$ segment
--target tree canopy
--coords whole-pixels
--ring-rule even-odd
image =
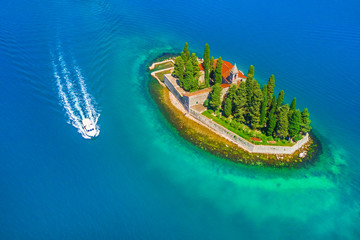
[[[188,43],[185,43],[184,49],[180,56],[175,59],[174,70],[172,74],[173,76],[178,78],[180,87],[187,91],[195,91],[199,89],[199,78],[201,74],[200,71],[199,65],[198,58],[195,53],[190,54]]]
[[[215,72],[215,84],[221,84],[222,82],[222,68],[223,62],[221,57],[220,56],[218,60],[217,60]]]
[[[309,113],[307,108],[305,108],[301,114],[301,119],[300,130],[303,132],[308,132],[312,129],[311,128],[310,124],[311,122],[309,118]]]
[[[210,78],[214,84],[206,101],[206,107],[210,108],[216,111],[221,110],[223,115],[233,128],[237,128],[243,124],[255,130],[259,130],[271,138],[278,138],[290,140],[297,139],[299,135],[309,132],[311,129],[308,109],[306,107],[302,112],[296,108],[296,98],[293,98],[291,105],[283,103],[285,94],[282,89],[277,96],[274,94],[275,88],[275,76],[271,75],[267,83],[262,87],[254,77],[255,69],[252,64],[249,68],[246,81],[236,85],[232,84],[221,102],[222,96],[222,71],[223,61],[221,57],[218,58],[216,66],[214,57],[210,57],[210,52],[209,45],[206,44],[204,50],[204,57],[203,64],[205,73],[204,78],[205,82],[200,87],[209,86]],[[172,75],[178,78],[181,87],[187,91],[195,91],[199,89],[199,78],[201,76],[198,58],[195,53],[190,54],[188,43],[186,43],[180,56],[175,59],[174,70]]]
[[[301,114],[300,110],[293,110],[293,111],[290,117],[289,122],[289,134],[291,138],[293,138],[298,134],[300,130],[301,118]]]
[[[209,86],[210,67],[210,52],[209,45],[206,43],[204,51],[204,60],[203,64],[204,66],[205,76],[204,78],[206,86]]]
[[[219,107],[221,103],[221,93],[222,89],[220,85],[221,84],[217,84],[213,85],[212,89],[209,95],[209,103],[210,107],[214,110],[217,110]]]

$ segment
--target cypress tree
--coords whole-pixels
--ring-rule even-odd
[[[263,99],[261,106],[260,115],[260,124],[262,127],[265,122],[266,114],[267,103],[268,105],[267,96],[267,86],[266,83],[263,87],[262,91]]]
[[[234,116],[237,120],[237,121],[242,123],[245,122],[244,114],[245,114],[246,97],[246,90],[244,82],[243,84],[242,82],[236,92],[236,96],[235,96],[233,101],[234,107],[233,106],[234,112]]]
[[[279,112],[279,119],[277,123],[277,134],[280,138],[284,138],[288,136],[288,129],[289,125],[288,118],[288,114],[289,108],[288,104],[284,105],[285,106],[280,107]]]
[[[240,109],[236,110],[236,112],[234,116],[237,122],[241,123],[245,123],[246,122],[245,118],[245,114],[246,114],[244,109],[242,108],[238,108]]]
[[[179,83],[180,81],[181,83],[180,78],[182,79],[184,74],[184,63],[183,59],[179,56],[175,59],[174,69],[173,73],[171,74],[175,77],[179,78]]]
[[[185,58],[184,62],[185,60],[185,62],[189,60],[190,58],[190,54],[189,47],[187,42],[185,42],[184,50],[183,51]]]
[[[254,74],[254,67],[252,64],[249,68],[249,69],[248,73],[247,78],[253,78]]]
[[[218,60],[217,60],[215,72],[215,83],[217,83],[221,84],[222,82],[222,66],[223,62],[221,57],[220,56]]]
[[[277,107],[277,109],[280,108],[284,99],[284,92],[285,91],[281,90],[278,96],[277,105],[276,109]]]
[[[275,113],[276,109],[276,96],[273,96],[272,99],[270,107],[270,110],[267,123],[267,135],[270,136],[272,135],[276,126],[277,118],[277,117]]]
[[[253,129],[256,129],[259,124],[260,120],[260,111],[261,103],[263,100],[262,91],[261,93],[260,87],[260,83],[259,85],[255,79],[253,82],[254,83],[253,90],[253,95],[251,101],[251,103],[249,109],[249,114],[250,124]]]
[[[269,136],[273,135],[274,130],[276,126],[277,121],[277,117],[275,113],[275,109],[273,109],[275,108],[271,109],[269,114],[267,126],[267,133],[266,131],[267,136]]]
[[[270,110],[274,110],[274,113],[276,111],[276,107],[277,101],[276,100],[276,96],[273,96],[271,101]]]
[[[193,72],[194,78],[198,80],[198,79],[200,76],[201,75],[199,65],[198,58],[195,53],[192,53],[192,55],[190,59],[193,66]]]
[[[300,128],[301,132],[307,133],[305,132],[310,132],[311,128],[310,124],[311,122],[309,118],[309,113],[307,108],[305,108],[303,112],[301,114],[301,121]]]
[[[225,117],[229,117],[231,115],[232,109],[232,102],[230,98],[228,96],[225,101],[223,114],[224,114]]]
[[[289,120],[289,134],[292,139],[294,137],[299,133],[301,121],[301,114],[300,110],[293,110],[293,111]]]
[[[221,94],[222,89],[220,85],[221,84],[215,84],[212,88],[211,93],[210,91],[210,96],[209,104],[212,109],[216,111],[219,107],[221,103],[221,98],[220,100]]]
[[[215,73],[214,58],[215,57],[211,57],[210,62],[210,73],[209,78],[213,79],[214,81]]]
[[[270,106],[270,101],[272,100],[272,96],[274,91],[275,85],[275,78],[273,74],[272,74],[269,79],[268,82],[267,87],[268,85],[267,89],[268,91],[267,95],[269,96],[267,96],[269,103],[268,103]]]
[[[184,52],[183,53],[182,51],[180,55],[183,60],[184,64],[188,61],[187,60],[186,56]]]
[[[249,109],[251,101],[253,94],[254,79],[253,81],[252,78],[247,78],[246,83],[245,81],[246,95],[247,100],[246,102],[247,104],[246,105],[247,109]]]
[[[188,61],[185,66],[185,74],[183,82],[183,86],[184,90],[189,91],[190,91],[194,80],[193,71],[193,66],[191,62],[192,61]]]
[[[210,71],[209,73],[210,65],[210,54],[209,45],[206,43],[204,51],[204,61],[203,65],[204,63],[205,78],[205,82],[206,86],[209,86],[209,77]]]
[[[296,107],[296,98],[294,98],[291,103],[290,108],[291,111],[294,111]]]
[[[230,98],[231,100],[232,102],[236,96],[237,86],[234,84],[232,84],[227,94],[227,98]]]

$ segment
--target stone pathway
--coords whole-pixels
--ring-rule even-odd
[[[175,63],[172,59],[168,59],[166,60],[165,60],[161,62],[156,62],[152,64],[149,68],[149,70],[153,70],[156,66],[157,65],[164,64],[162,63],[172,62],[174,65]]]

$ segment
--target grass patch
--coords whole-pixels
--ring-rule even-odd
[[[174,64],[171,62],[166,62],[168,63],[163,63],[155,66],[155,68],[151,71],[156,71],[172,67],[174,67]]]
[[[156,73],[155,72],[156,77],[158,77],[162,83],[163,81],[164,83],[164,76],[165,74],[169,74],[173,71],[171,70],[167,70],[165,71],[160,72]]]
[[[231,160],[237,163],[241,163],[249,165],[258,166],[284,168],[297,168],[306,167],[313,165],[313,161],[319,154],[318,147],[312,144],[312,140],[303,148],[291,155],[284,155],[278,159],[276,155],[266,154],[252,154],[245,151],[235,144],[221,137],[206,127],[201,125],[186,117],[182,112],[172,105],[167,88],[163,87],[152,77],[149,82],[149,88],[150,94],[164,116],[175,128],[178,132],[179,135],[199,148],[220,157]],[[304,159],[299,159],[298,154],[306,148],[309,152]],[[313,148],[315,151],[310,154]]]
[[[269,143],[264,139],[267,139],[267,136],[260,132],[249,129],[246,125],[242,124],[237,128],[232,127],[229,121],[223,117],[214,116],[211,110],[207,110],[202,113],[202,115],[203,115],[229,130],[244,139],[256,145],[262,145],[283,146],[292,146],[295,144],[288,142],[284,142],[278,141],[274,144]],[[262,142],[255,141],[250,138],[259,138],[263,140]]]

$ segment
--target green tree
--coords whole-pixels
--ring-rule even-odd
[[[191,62],[192,61],[187,61],[185,67],[185,74],[183,82],[183,86],[184,90],[189,91],[191,90],[194,80],[193,71],[193,66]]]
[[[251,101],[253,95],[253,91],[254,81],[252,78],[247,78],[246,83],[245,81],[246,94],[247,102],[246,100],[246,105],[247,111],[250,107]]]
[[[232,109],[232,102],[230,98],[228,96],[225,101],[223,114],[224,114],[225,117],[229,117],[231,115]]]
[[[276,130],[277,134],[280,138],[284,138],[288,136],[288,126],[289,128],[288,115],[289,108],[288,104],[287,104],[280,107],[279,112],[279,119],[277,123],[277,128]]]
[[[291,116],[289,120],[289,134],[291,138],[293,138],[299,133],[301,121],[301,114],[300,110],[293,110]]]
[[[267,99],[267,87],[266,83],[263,87],[262,91],[263,99],[262,104],[261,102],[260,119],[260,126],[263,126],[266,121],[266,111],[268,102]]]
[[[251,101],[251,103],[249,109],[249,114],[250,124],[253,129],[255,129],[258,127],[260,120],[260,109],[261,103],[263,100],[263,98],[262,93],[260,88],[260,84],[258,84],[256,80],[253,80],[254,84],[253,89],[253,95]]]
[[[270,106],[270,101],[272,100],[272,96],[274,91],[275,85],[275,78],[273,74],[272,74],[269,79],[268,82],[267,87],[268,85],[267,89],[268,91],[267,95],[269,96],[267,96],[269,103],[268,103]]]
[[[301,114],[301,121],[300,128],[301,132],[307,133],[305,132],[310,132],[311,128],[310,124],[311,122],[309,118],[309,113],[307,108],[305,108],[303,112]]]
[[[214,57],[211,57],[210,62],[210,72],[209,79],[210,77],[213,81],[215,77],[215,70],[214,61],[215,63]]]
[[[295,97],[292,101],[290,106],[290,110],[294,111],[296,107],[296,99]]]
[[[221,103],[221,93],[222,89],[220,85],[221,84],[217,84],[213,85],[213,86],[209,96],[210,100],[209,99],[209,104],[212,109],[216,111],[219,107]]]
[[[270,106],[270,110],[274,110],[274,113],[276,111],[276,107],[277,103],[276,96],[273,96],[271,102]]]
[[[234,84],[233,83],[229,89],[228,94],[227,92],[227,97],[231,99],[232,102],[236,96],[237,86]]]
[[[221,57],[220,56],[218,60],[217,60],[215,72],[215,83],[218,84],[216,83],[221,84],[222,82],[222,68],[223,62]]]
[[[184,54],[184,58],[185,56],[184,62],[187,62],[190,58],[190,53],[188,44],[186,41],[183,52]]]
[[[281,90],[278,96],[277,105],[276,109],[277,107],[277,109],[280,108],[284,99],[284,92],[285,91]]]
[[[198,80],[201,74],[200,71],[199,65],[198,58],[195,53],[192,53],[191,57],[190,59],[193,66],[193,72],[194,78]]]
[[[275,113],[275,108],[274,108],[272,109],[271,109],[268,117],[267,130],[266,134],[269,136],[272,136],[275,128],[276,126],[277,121],[277,117]],[[276,98],[275,96],[272,98]]]
[[[206,43],[204,51],[204,61],[203,65],[204,63],[205,78],[205,82],[206,86],[209,86],[209,80],[210,70],[209,72],[210,68],[210,52],[209,45]]]
[[[249,68],[249,69],[247,77],[249,78],[253,78],[254,76],[254,67],[252,64]]]
[[[244,82],[243,84],[242,82],[236,92],[236,94],[233,100],[233,107],[234,113],[233,113],[238,122],[244,123],[245,121],[244,114],[245,116],[245,107],[247,99],[246,96],[246,90]]]
[[[179,80],[179,81],[181,88],[183,84],[184,70],[184,63],[183,59],[180,56],[175,59],[175,61],[174,70],[172,74],[174,76],[178,78]]]
[[[181,51],[180,56],[183,60],[184,64],[187,62],[187,58],[184,52],[182,52]]]

